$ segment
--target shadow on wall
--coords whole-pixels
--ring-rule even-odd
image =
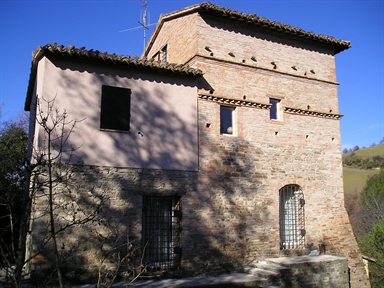
[[[82,281],[88,281],[88,277],[95,277],[101,262],[103,271],[112,270],[119,256],[131,253],[133,247],[143,247],[142,234],[143,197],[181,197],[182,223],[181,268],[173,276],[214,275],[244,267],[261,257],[278,253],[278,219],[271,219],[269,209],[277,205],[262,184],[266,175],[257,171],[261,162],[257,155],[258,149],[246,140],[232,137],[219,139],[208,133],[203,127],[199,127],[200,148],[197,150],[196,136],[190,134],[198,131],[198,127],[187,127],[178,113],[168,107],[163,107],[159,104],[166,102],[167,95],[160,91],[151,91],[156,97],[156,103],[143,102],[140,110],[134,112],[143,115],[136,119],[138,127],[154,122],[162,129],[151,130],[151,140],[163,153],[157,154],[148,147],[143,146],[148,154],[146,161],[172,161],[181,167],[194,167],[189,163],[185,163],[185,159],[172,157],[181,149],[199,152],[199,173],[196,169],[174,170],[85,166],[65,167],[70,171],[68,181],[57,186],[57,199],[72,201],[74,206],[65,206],[71,209],[64,212],[60,210],[64,206],[58,206],[57,215],[65,214],[57,224],[62,225],[74,215],[77,209],[85,215],[96,215],[89,221],[72,225],[59,234],[59,245],[63,261],[62,265],[68,277]],[[130,256],[129,261],[121,268],[125,272],[136,273],[142,268],[140,248]],[[108,149],[114,151],[127,147],[120,135],[115,133]],[[132,144],[124,155],[127,163],[140,154],[138,147]],[[98,113],[91,113],[94,117],[78,124],[78,131],[82,131],[81,125],[98,124]],[[82,146],[77,152],[85,162],[97,148],[84,151]],[[86,107],[75,106],[80,111],[87,109],[94,111],[100,110],[93,102],[83,103]],[[34,227],[43,232],[46,223],[43,217],[35,220]],[[71,90],[71,79],[62,79],[62,90]],[[144,87],[134,92],[144,99],[149,92]],[[51,260],[49,247],[42,250],[42,259]],[[69,146],[78,146],[76,132],[69,139]],[[202,109],[198,123],[205,123],[208,116]],[[95,76],[93,89],[98,90],[101,80]],[[97,146],[97,141],[89,137],[91,143]],[[45,205],[36,205],[37,209],[45,209]],[[41,269],[43,261],[34,268]],[[34,249],[40,245],[34,240]],[[82,91],[89,88],[84,86],[78,89]],[[93,95],[100,95],[96,91],[90,92]],[[146,138],[139,135],[133,133],[135,137]],[[144,168],[147,164],[141,158]],[[164,77],[163,81],[171,79]],[[151,115],[157,115],[155,120]],[[105,155],[95,155],[101,158]],[[110,80],[109,85],[114,85]]]
[[[52,91],[59,91],[57,95],[64,94],[63,100],[58,99],[60,107],[65,107],[74,119],[85,119],[74,135],[71,145],[83,147],[77,152],[78,160],[87,165],[160,169],[197,171],[198,167],[197,119],[196,78],[179,76],[175,74],[159,73],[155,74],[150,72],[138,70],[134,71],[112,69],[105,67],[87,66],[85,71],[84,65],[61,61],[53,60],[54,65],[59,68],[61,77],[58,81],[59,88],[51,88]],[[130,133],[121,133],[117,131],[100,131],[100,125],[101,97],[102,85],[127,88],[131,90],[130,125]]]

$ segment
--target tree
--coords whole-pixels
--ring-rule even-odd
[[[87,245],[95,239],[99,244],[100,265],[98,271],[98,287],[102,285],[101,281],[107,281],[110,287],[122,267],[136,270],[129,258],[140,248],[128,239],[126,227],[118,221],[125,221],[127,216],[125,210],[119,218],[118,211],[110,209],[110,196],[106,196],[108,188],[103,186],[113,184],[113,180],[106,177],[95,181],[95,189],[85,191],[81,187],[82,183],[73,178],[74,173],[81,174],[82,164],[72,165],[70,160],[79,147],[74,147],[69,143],[70,135],[80,121],[71,120],[67,112],[58,110],[55,105],[55,100],[46,100],[42,99],[37,102],[35,123],[39,131],[39,144],[29,145],[31,151],[27,151],[27,136],[24,130],[18,126],[10,126],[0,134],[0,165],[1,176],[0,180],[2,201],[7,208],[1,221],[7,221],[2,226],[11,231],[11,237],[5,238],[6,233],[0,234],[0,260],[6,264],[8,273],[14,287],[21,287],[22,275],[29,272],[25,267],[33,261],[35,267],[36,285],[45,287],[53,280],[57,280],[60,286],[64,288],[64,275],[62,271],[65,264],[76,257],[76,249],[80,247],[78,243],[67,241],[75,230],[83,237]],[[53,269],[44,270],[43,266],[34,261],[39,254]],[[33,249],[29,249],[27,244],[32,234],[38,239],[34,242]],[[2,189],[6,182],[11,190]],[[133,282],[143,270],[141,263],[139,272]],[[29,153],[30,159],[26,159]]]
[[[36,277],[37,281],[43,281],[36,285],[48,285],[55,273],[60,287],[64,287],[64,279],[63,268],[68,259],[74,259],[78,243],[72,243],[65,237],[71,234],[73,230],[78,228],[86,233],[84,228],[88,223],[92,228],[89,235],[82,235],[86,237],[95,238],[101,237],[100,241],[105,241],[109,248],[104,259],[114,258],[118,267],[125,263],[134,250],[127,251],[124,255],[120,253],[119,247],[129,247],[129,244],[121,240],[125,239],[126,233],[118,234],[118,226],[113,226],[113,217],[103,211],[108,205],[109,197],[102,192],[88,192],[85,198],[81,196],[81,183],[72,178],[76,170],[81,170],[81,162],[76,165],[70,164],[73,156],[80,147],[71,145],[70,137],[76,127],[81,120],[71,120],[68,113],[64,110],[57,109],[54,98],[48,101],[43,98],[37,102],[36,117],[36,124],[41,132],[39,136],[40,142],[32,148],[32,158],[29,164],[30,177],[29,198],[35,202],[34,213],[28,222],[32,221],[31,227],[38,230],[31,232],[39,238],[34,246],[34,251],[24,259],[23,264],[27,263],[38,255],[43,255],[48,258],[53,258],[53,269],[41,271],[44,277]],[[110,235],[104,239],[101,235],[106,231],[113,231],[112,236],[120,240],[111,244]],[[105,227],[95,235],[95,228],[100,226]],[[99,269],[100,276],[103,269]]]
[[[359,237],[358,238],[362,252],[371,257],[374,261],[369,265],[370,271],[370,279],[373,287],[384,287],[384,219],[380,219],[372,228],[367,234]]]
[[[19,246],[19,231],[22,197],[25,188],[26,178],[25,164],[27,149],[27,136],[25,130],[25,121],[22,117],[16,120],[1,123],[0,130],[0,221],[0,259],[1,265],[6,271],[8,276],[14,276],[12,266],[17,262],[17,253]]]
[[[49,100],[42,99],[45,107],[41,106],[40,100],[37,100],[36,122],[43,131],[44,135],[44,146],[33,147],[31,171],[33,175],[32,179],[33,183],[33,191],[29,194],[31,198],[35,197],[36,191],[44,191],[42,196],[46,196],[48,199],[47,211],[48,209],[49,218],[47,222],[49,234],[43,243],[42,250],[48,242],[52,242],[52,247],[55,263],[55,270],[56,270],[60,287],[64,287],[61,269],[62,260],[60,256],[57,241],[57,234],[74,225],[79,225],[92,220],[98,212],[97,209],[90,214],[77,213],[82,216],[73,216],[72,221],[64,225],[57,225],[58,220],[58,214],[54,212],[57,209],[73,211],[72,209],[81,210],[71,202],[65,201],[66,202],[55,201],[55,198],[62,196],[60,191],[54,191],[56,187],[60,186],[63,182],[69,181],[71,173],[66,170],[67,165],[63,165],[62,157],[65,152],[70,158],[78,148],[67,145],[70,136],[79,121],[73,120],[68,120],[68,114],[65,110],[61,111],[54,106],[55,99]]]
[[[0,148],[0,171],[1,205],[6,207],[0,220],[8,225],[1,225],[10,233],[2,233],[0,248],[1,260],[6,264],[8,273],[11,277],[14,286],[21,287],[23,267],[46,249],[51,244],[55,261],[55,270],[57,274],[60,287],[64,287],[61,267],[64,258],[59,252],[57,242],[57,235],[73,225],[81,225],[96,218],[100,208],[101,202],[94,198],[93,205],[89,211],[83,211],[71,201],[54,201],[67,197],[71,198],[71,193],[56,188],[64,183],[68,184],[71,174],[61,159],[64,153],[70,157],[78,147],[67,146],[69,137],[79,121],[68,120],[68,115],[66,111],[59,111],[54,104],[54,100],[42,100],[46,107],[41,107],[40,102],[37,103],[36,117],[35,122],[43,132],[42,138],[44,144],[36,146],[31,145],[30,159],[27,159],[27,136],[21,125],[12,124],[6,129],[2,129]],[[47,235],[43,235],[43,241],[39,248],[31,254],[26,254],[28,232],[31,226],[31,206],[33,201],[40,201],[41,197],[46,197],[48,205],[42,209],[47,210],[49,216],[46,225]],[[70,220],[63,224],[56,210],[65,211],[66,215],[71,214],[75,215]]]
[[[363,222],[357,234],[357,238],[359,246],[363,253],[377,260],[370,264],[371,283],[373,287],[383,287],[384,283],[384,169],[381,169],[380,173],[368,179],[365,188],[361,194],[362,212],[361,214]]]
[[[365,222],[367,227],[367,229],[371,229],[378,221],[384,218],[384,169],[381,169],[380,173],[369,178],[367,181],[361,196],[363,206],[366,208]]]

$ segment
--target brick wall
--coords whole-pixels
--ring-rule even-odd
[[[129,202],[128,223],[130,237],[139,241],[141,236],[141,212],[143,195],[181,196],[182,208],[182,250],[181,269],[185,275],[219,274],[252,264],[267,257],[285,255],[280,249],[279,220],[279,189],[288,184],[296,184],[302,187],[306,203],[305,207],[306,249],[301,253],[306,253],[324,243],[328,254],[348,257],[352,287],[369,286],[359,251],[344,206],[340,133],[334,59],[330,51],[321,46],[316,49],[308,43],[293,43],[291,39],[283,39],[241,26],[237,27],[206,18],[202,21],[196,13],[167,22],[156,39],[148,55],[154,55],[164,44],[168,44],[169,61],[180,63],[186,62],[203,70],[205,76],[200,80],[198,108],[199,152],[199,172],[138,169],[96,168],[88,167],[76,172],[84,193],[93,189],[106,192],[113,197],[110,207],[121,207]],[[220,135],[220,105],[224,98],[237,100],[226,104],[235,108],[236,120],[236,135]],[[269,97],[281,99],[281,121],[269,120]],[[293,113],[284,113],[286,107],[297,109]],[[250,59],[254,54],[256,61]]]
[[[334,56],[330,49],[264,32],[256,28],[203,16],[198,22],[198,53],[187,63],[204,71],[204,79],[200,80],[199,94],[208,96],[199,100],[199,173],[197,198],[185,199],[183,210],[191,211],[184,223],[184,265],[188,266],[229,268],[222,263],[230,263],[234,266],[253,262],[264,257],[279,255],[279,189],[288,184],[296,184],[303,188],[306,203],[305,208],[306,244],[309,249],[315,249],[320,244],[325,244],[330,254],[348,257],[352,287],[369,285],[358,248],[344,206],[338,100]],[[237,133],[235,137],[220,134],[220,101],[226,98],[237,100],[231,104],[224,104],[235,107]],[[281,121],[270,121],[268,109],[249,107],[253,102],[268,104],[270,97],[281,99]],[[188,34],[174,33],[164,36],[171,44],[174,38],[185,42]],[[301,113],[282,113],[288,107],[306,112],[317,111],[312,115]],[[174,57],[174,62],[185,63],[185,57]]]
[[[142,222],[143,196],[176,196],[184,198],[195,193],[197,181],[197,172],[165,170],[116,168],[89,166],[65,166],[55,166],[54,175],[63,175],[60,184],[54,184],[54,210],[57,231],[66,225],[73,223],[75,218],[78,223],[67,228],[57,234],[59,252],[62,256],[62,268],[65,275],[73,277],[77,281],[95,281],[101,260],[104,261],[102,272],[107,268],[116,269],[117,258],[111,248],[120,247],[121,257],[130,251],[128,247],[139,249],[129,257],[129,262],[123,265],[121,272],[128,273],[140,269],[141,250],[145,244],[142,240]],[[32,216],[33,234],[30,253],[41,252],[32,262],[32,268],[36,277],[40,274],[47,275],[45,270],[54,268],[54,261],[51,242],[45,246],[44,241],[49,235],[47,189],[38,189],[35,199]],[[41,174],[39,178],[41,183],[46,183]],[[78,221],[82,219],[89,219],[86,221]]]
[[[163,25],[147,57],[150,59],[165,45],[167,45],[167,60],[171,63],[183,63],[187,61],[196,54],[198,45],[197,41],[198,37],[197,32],[196,21],[201,21],[197,14],[191,14],[181,18],[177,18],[172,21],[166,21]]]
[[[236,21],[227,21],[206,16],[203,16],[204,23],[199,22],[199,27],[198,31],[199,54],[206,57],[208,56],[217,59],[239,63],[247,64],[253,66],[282,72],[298,76],[304,76],[334,82],[335,80],[335,66],[332,49],[313,45],[309,42],[283,37],[271,31],[265,31],[251,24],[242,24]],[[271,62],[277,64],[275,69]],[[204,49],[208,46],[211,51]]]

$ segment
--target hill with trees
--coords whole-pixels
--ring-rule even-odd
[[[359,146],[355,146],[353,151],[344,148],[343,153],[343,171],[344,187],[344,191],[347,195],[352,193],[360,193],[362,190],[368,178],[379,173],[380,168],[384,167],[384,138],[379,145],[374,145],[368,148],[364,148],[360,149]]]
[[[343,167],[344,181],[345,203],[355,235],[362,253],[369,259],[370,278],[372,287],[384,287],[384,137],[379,145],[372,145],[371,147],[361,149],[356,145],[352,151],[346,150],[343,151]]]

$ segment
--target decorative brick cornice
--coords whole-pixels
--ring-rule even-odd
[[[203,94],[199,93],[198,97],[200,99],[209,101],[214,102],[221,104],[234,106],[238,106],[251,107],[262,109],[270,109],[271,105],[272,104],[260,103],[253,101],[243,99],[239,99],[229,98],[221,96],[216,96],[205,94]]]
[[[340,120],[343,116],[342,114],[328,113],[316,111],[308,110],[301,109],[288,107],[284,107],[284,112],[286,113],[299,115],[312,116],[326,118],[338,120]]]
[[[242,99],[237,99],[220,96],[211,95],[209,94],[199,93],[197,98],[204,100],[214,102],[220,104],[234,106],[250,107],[269,110],[271,108],[271,104],[261,103],[253,101]],[[298,108],[284,107],[282,112],[291,114],[309,116],[318,117],[331,119],[340,120],[343,116],[342,114],[328,113],[316,111],[300,109]]]

